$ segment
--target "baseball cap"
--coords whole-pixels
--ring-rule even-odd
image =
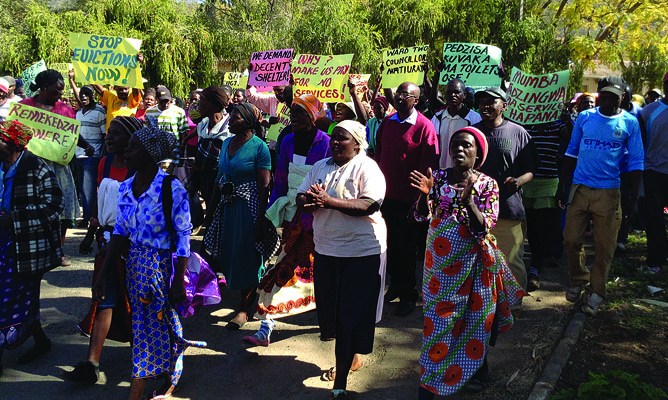
[[[172,98],[171,92],[164,86],[160,85],[156,87],[156,93],[159,101],[160,100],[171,100]]]
[[[11,76],[5,76],[3,77],[8,83],[8,87],[15,87],[16,85],[16,80]]]
[[[607,76],[602,78],[598,81],[598,85],[597,92],[603,92],[607,91],[620,96],[625,93],[625,88],[626,84],[625,80],[620,77],[616,76]]]
[[[0,78],[0,91],[7,93],[9,92],[9,84],[7,80],[3,78]]]
[[[489,87],[485,89],[475,92],[474,98],[477,102],[483,94],[486,94],[494,98],[498,98],[504,100],[502,101],[507,102],[507,96],[505,92],[499,87]]]

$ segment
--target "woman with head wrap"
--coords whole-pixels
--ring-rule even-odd
[[[363,366],[358,354],[369,354],[373,349],[375,323],[381,314],[382,278],[383,274],[381,259],[386,249],[386,226],[379,210],[385,195],[385,179],[377,164],[366,155],[365,127],[356,121],[344,120],[335,127],[330,140],[331,157],[316,162],[298,189],[297,203],[303,212],[313,212],[314,261],[313,266],[317,316],[323,341],[336,339],[336,367],[329,370],[323,377],[335,380],[331,398],[345,398],[348,372]]]
[[[483,388],[488,378],[486,357],[489,346],[494,344],[497,334],[511,328],[513,320],[509,307],[526,295],[511,273],[502,253],[496,246],[494,237],[489,233],[495,224],[499,208],[498,186],[495,180],[477,171],[484,162],[488,151],[485,135],[475,127],[465,127],[453,133],[448,148],[455,167],[435,171],[433,175],[429,168],[426,176],[415,170],[410,175],[411,185],[420,191],[420,196],[415,205],[415,218],[419,221],[431,220],[427,241],[423,273],[424,319],[424,336],[420,363],[422,367],[418,399],[431,399],[437,395],[450,395],[466,385],[467,389],[477,391]]]
[[[259,331],[253,335],[242,338],[250,344],[268,346],[270,342],[270,335],[276,324],[274,319],[309,311],[315,308],[312,268],[313,238],[312,215],[298,212],[296,204],[296,191],[313,164],[322,159],[330,156],[329,137],[315,126],[315,122],[323,113],[322,106],[319,100],[310,93],[293,99],[290,112],[291,126],[294,133],[287,135],[283,141],[274,178],[274,186],[266,215],[276,227],[283,227],[283,231],[279,256],[274,267],[263,276],[258,288],[259,300],[255,315],[259,319],[263,320]],[[295,304],[294,308],[288,305]]]
[[[229,114],[226,110],[230,103],[230,96],[232,89],[228,86],[219,87],[215,86],[210,86],[200,92],[200,98],[198,104],[198,110],[201,120],[197,125],[196,130],[187,137],[186,142],[193,137],[197,137],[197,148],[194,167],[197,172],[196,183],[208,208],[214,209],[216,205],[210,203],[216,183],[215,179],[218,173],[218,166],[220,150],[224,140],[232,136],[229,130]]]
[[[133,368],[129,399],[141,399],[147,377],[165,376],[164,386],[153,392],[152,398],[171,395],[175,391],[182,372],[184,350],[190,345],[205,346],[204,342],[195,342],[184,339],[182,326],[173,305],[185,300],[184,274],[190,253],[190,236],[192,227],[186,190],[178,179],[170,179],[158,166],[159,161],[173,157],[173,150],[178,144],[173,134],[150,127],[137,130],[129,140],[125,153],[127,168],[137,172],[120,185],[115,225],[106,254],[120,254],[124,245],[130,245],[127,260],[127,286],[132,312],[132,350]],[[106,257],[99,277],[93,288],[94,299],[100,303],[106,300],[109,275],[109,271],[116,268],[116,258]],[[163,193],[170,191],[172,199],[169,224],[165,217]],[[172,247],[178,261],[174,263],[173,280],[170,287],[170,276],[172,272]],[[170,188],[163,188],[163,182],[169,182]]]
[[[77,363],[73,370],[64,373],[64,378],[71,381],[93,384],[98,380],[100,355],[106,338],[127,343],[131,338],[131,323],[130,308],[126,286],[126,264],[124,255],[128,253],[128,248],[124,248],[121,253],[112,254],[101,250],[95,257],[93,284],[98,279],[107,253],[116,259],[116,266],[108,272],[105,302],[97,303],[94,298],[88,313],[78,326],[81,331],[90,337],[90,342],[87,360]],[[84,255],[91,254],[94,237],[98,238],[98,250],[107,245],[111,237],[116,219],[117,197],[121,183],[135,172],[126,167],[124,153],[131,135],[143,127],[142,121],[134,117],[116,117],[110,124],[105,140],[110,154],[101,159],[98,170],[97,183],[99,187],[97,195],[97,204],[87,233],[80,245],[79,252]]]
[[[58,266],[62,255],[58,216],[63,210],[62,192],[53,172],[42,159],[25,149],[33,134],[32,130],[16,121],[0,123],[0,375],[2,375],[1,355],[3,350],[18,347],[32,335],[36,344],[17,359],[17,363],[24,364],[49,351],[52,346],[40,323],[39,303],[40,283],[42,274]]]
[[[63,76],[57,71],[50,68],[37,74],[34,82],[30,84],[30,89],[34,91],[40,90],[35,96],[21,101],[21,103],[76,120],[76,115],[70,106],[59,100],[62,96],[64,85]],[[51,160],[44,160],[54,172],[62,191],[64,203],[64,209],[60,215],[61,225],[61,238],[63,245],[67,229],[72,227],[73,223],[80,214],[76,186],[70,168],[66,165],[62,165]],[[92,156],[95,149],[80,134],[77,146],[85,149],[87,155]],[[63,256],[62,265],[71,265],[68,259]]]
[[[259,110],[250,103],[242,103],[234,106],[229,118],[229,130],[234,136],[224,141],[221,148],[215,189],[204,221],[209,227],[204,238],[204,242],[207,252],[216,258],[218,267],[224,275],[231,290],[241,290],[241,300],[237,314],[227,325],[228,329],[240,329],[247,321],[247,312],[252,311],[257,287],[264,272],[264,264],[273,254],[278,246],[278,238],[274,229],[271,236],[267,235],[273,227],[264,215],[268,203],[271,162],[269,150],[265,142],[254,134],[259,126]]]

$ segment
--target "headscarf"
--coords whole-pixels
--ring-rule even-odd
[[[261,112],[258,108],[253,105],[249,103],[239,103],[234,106],[234,110],[238,110],[244,120],[249,126],[251,130],[255,133],[259,129],[262,118]]]
[[[355,111],[355,107],[353,102],[340,102],[335,105],[335,109],[339,104],[343,105],[352,111],[355,116],[356,119],[357,117],[357,112]]]
[[[124,133],[128,134],[128,136],[132,136],[132,134],[139,130],[143,128],[143,122],[139,119],[134,117],[124,116],[120,116],[112,119],[111,123],[117,123]]]
[[[382,104],[386,111],[388,111],[390,106],[388,101],[386,97],[384,96],[378,96],[373,100],[372,105],[376,102],[378,102]]]
[[[220,87],[215,86],[211,86],[204,89],[200,94],[200,96],[206,99],[215,108],[216,112],[222,112],[223,109],[225,109],[224,98],[229,97],[225,91]]]
[[[178,147],[178,141],[173,133],[163,131],[153,127],[146,127],[139,130],[134,133],[139,139],[150,155],[152,159],[156,164],[163,160],[172,158],[174,155],[174,149]]]
[[[338,123],[335,128],[341,128],[345,130],[351,134],[351,135],[360,146],[361,150],[365,150],[368,148],[368,144],[366,140],[366,130],[364,126],[360,123],[356,121],[352,120],[345,120]]]
[[[481,158],[474,163],[474,169],[478,169],[484,162],[487,156],[488,152],[488,144],[485,136],[480,130],[472,126],[468,126],[455,131],[452,135],[450,139],[450,143],[448,148],[448,152],[451,144],[452,140],[458,133],[465,132],[471,134],[474,138],[477,144],[477,148],[481,150],[482,155]]]
[[[597,97],[593,94],[589,92],[584,92],[578,97],[575,103],[576,103],[576,109],[579,109],[580,105],[580,104],[585,97],[591,97],[595,99]]]
[[[325,116],[325,111],[323,106],[321,102],[312,94],[305,94],[293,99],[292,104],[300,107],[304,109],[309,116],[312,123],[314,123],[319,118]]]
[[[33,130],[29,127],[17,121],[5,121],[0,124],[0,138],[4,141],[13,143],[20,148],[24,148],[32,138],[33,134]]]

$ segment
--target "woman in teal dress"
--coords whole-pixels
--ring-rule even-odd
[[[261,113],[256,107],[248,103],[237,104],[230,115],[229,130],[234,136],[223,142],[220,154],[217,182],[210,204],[217,205],[213,213],[207,213],[207,219],[210,223],[204,241],[208,253],[215,257],[230,289],[241,291],[241,299],[237,315],[227,324],[228,329],[238,329],[246,323],[248,310],[254,305],[257,286],[264,271],[264,263],[278,248],[278,237],[272,224],[263,216],[268,203],[271,162],[269,150],[265,142],[256,136],[255,132],[260,126]]]

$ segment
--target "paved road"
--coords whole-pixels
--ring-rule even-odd
[[[190,349],[186,352],[181,388],[175,399],[300,399],[327,399],[332,383],[320,381],[320,375],[334,363],[333,342],[320,342],[315,313],[311,312],[279,321],[271,346],[255,348],[246,346],[240,338],[259,329],[259,321],[249,323],[240,331],[228,331],[223,327],[232,315],[239,294],[224,292],[222,305],[205,309],[199,314],[183,321],[185,338],[208,341],[207,349]],[[73,266],[58,268],[46,274],[42,283],[41,305],[43,325],[53,344],[51,352],[29,365],[19,366],[15,364],[15,357],[32,345],[31,340],[21,348],[5,352],[3,359],[5,370],[0,382],[0,399],[127,399],[131,366],[129,344],[108,341],[102,355],[100,380],[94,386],[83,386],[63,381],[60,375],[87,355],[88,339],[79,334],[76,325],[86,313],[90,304],[90,283],[93,266],[92,258],[77,255],[78,244],[84,234],[84,230],[74,229],[67,234],[66,253],[72,257]],[[563,268],[545,270],[543,289],[524,300],[524,313],[510,332],[501,336],[499,342],[489,355],[492,374],[491,386],[481,395],[463,397],[480,399],[491,398],[525,399],[563,329],[568,317],[562,294],[567,271]],[[399,318],[393,315],[396,304],[386,305],[383,321],[378,325],[373,354],[364,357],[366,366],[349,377],[349,389],[354,399],[416,399],[419,369],[418,360],[422,337],[422,314],[419,308],[408,317]],[[149,381],[146,391],[156,389],[161,382]]]

